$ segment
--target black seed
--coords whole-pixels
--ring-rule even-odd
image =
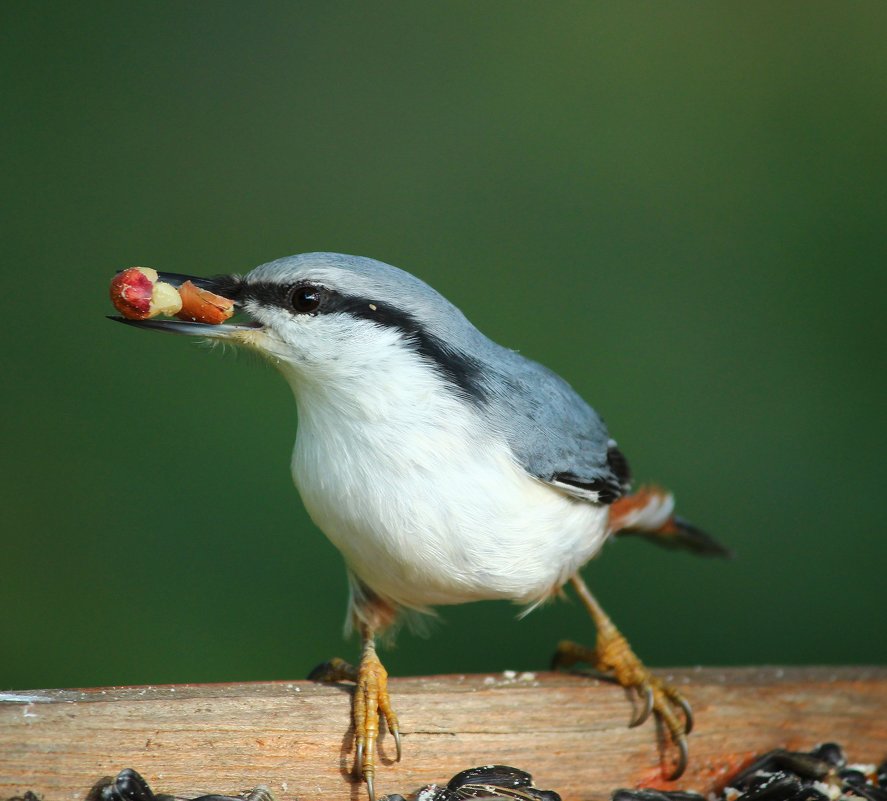
[[[466,784],[479,785],[490,785],[502,788],[530,787],[532,783],[532,778],[530,774],[509,766],[495,765],[471,768],[458,773],[448,782],[447,789],[456,790]]]
[[[743,794],[737,801],[788,801],[802,789],[801,780],[784,772],[779,771],[766,778],[766,780]]]
[[[745,789],[752,785],[753,781],[758,778],[757,774],[760,772],[772,772],[775,766],[774,762],[774,758],[787,752],[783,749],[776,749],[760,756],[750,765],[733,778],[730,782],[730,786],[740,790]]]
[[[191,799],[191,801],[245,801],[242,797],[231,796],[215,794],[208,794]],[[157,801],[164,801],[165,798],[174,801],[174,797],[157,795]]]
[[[639,790],[633,790],[622,788],[614,791],[611,797],[611,801],[660,801],[665,798],[664,794],[657,791]]]
[[[559,794],[553,791],[543,790],[538,790],[534,788],[528,788],[527,792],[531,793],[537,801],[561,801],[561,798]]]
[[[810,756],[824,761],[835,768],[843,768],[846,764],[846,757],[840,745],[832,742],[826,742],[816,747],[810,752]]]
[[[120,771],[112,783],[105,787],[102,791],[102,801],[155,801],[154,793],[141,775],[132,769],[125,769]]]
[[[797,794],[790,799],[790,801],[829,801],[829,796],[811,786],[806,786]]]
[[[830,763],[822,759],[803,752],[786,752],[776,758],[776,765],[781,769],[793,773],[801,778],[818,780],[824,778],[833,767]]]
[[[861,786],[866,784],[867,780],[865,774],[859,770],[846,768],[838,771],[838,777],[848,784],[854,786]]]
[[[433,785],[422,787],[415,795],[420,795],[428,801],[459,801],[457,794],[449,790],[445,787],[441,787]],[[388,798],[392,799],[399,799],[403,797],[395,795]],[[432,787],[436,788],[431,792]]]
[[[615,790],[610,801],[704,801],[704,797],[694,792],[678,791],[639,790],[623,789]]]
[[[871,801],[887,801],[887,790],[870,784],[860,785],[855,785],[845,784],[843,789],[845,793],[851,793]]]
[[[811,754],[800,752],[791,752],[784,749],[776,749],[763,755],[731,781],[731,786],[741,790],[751,785],[752,780],[759,772],[770,773],[776,771],[789,772],[805,779],[822,779],[830,772],[831,766],[828,762]]]

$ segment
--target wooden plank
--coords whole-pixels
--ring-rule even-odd
[[[281,801],[364,801],[365,789],[351,781],[352,737],[348,731],[350,688],[301,682],[166,686],[0,693],[0,800],[32,790],[50,801],[81,800],[97,779],[129,766],[141,772],[156,791],[189,797],[210,793],[234,793],[265,783]],[[626,729],[630,708],[625,692],[611,683],[577,675],[543,673],[391,679],[391,693],[403,727],[404,761],[394,765],[391,736],[382,736],[376,791],[406,794],[429,782],[444,782],[461,769],[489,763],[508,764],[533,773],[537,786],[558,791],[566,801],[609,798],[613,788],[657,784],[660,763],[655,725]],[[697,725],[692,735],[690,769],[676,787],[708,791],[750,756],[780,746],[804,750],[829,739],[843,744],[853,761],[873,762],[887,757],[887,668],[757,668],[661,671],[685,691],[696,711]]]

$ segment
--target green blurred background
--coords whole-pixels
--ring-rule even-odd
[[[236,271],[291,253],[322,249],[370,255],[413,271],[454,300],[486,334],[558,370],[603,414],[641,479],[664,481],[677,492],[682,512],[737,550],[735,562],[707,561],[633,541],[610,545],[585,573],[611,614],[650,665],[885,662],[885,282],[887,214],[887,4],[794,2],[694,3],[3,3],[4,201],[2,567],[0,688],[301,678],[322,658],[357,654],[340,636],[347,593],[339,556],[307,519],[288,474],[297,421],[290,391],[275,371],[252,357],[210,353],[193,342],[131,330],[108,322],[107,284],[115,269],[134,264],[200,274]],[[559,637],[594,640],[590,623],[577,603],[555,603],[518,622],[514,606],[492,603],[446,609],[428,640],[403,632],[385,659],[392,674],[541,669]]]

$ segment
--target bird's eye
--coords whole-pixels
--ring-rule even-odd
[[[297,286],[293,291],[291,297],[291,305],[296,312],[303,313],[311,313],[317,311],[322,299],[322,291],[320,287],[309,285]]]

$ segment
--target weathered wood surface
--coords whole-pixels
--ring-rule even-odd
[[[190,797],[210,793],[233,793],[265,783],[280,800],[364,801],[365,789],[351,781],[352,737],[348,730],[350,688],[301,682],[0,692],[0,800],[32,790],[48,801],[82,800],[95,781],[128,766],[140,771],[156,791]],[[391,679],[391,693],[403,727],[404,761],[394,765],[392,739],[384,734],[378,763],[377,793],[408,793],[427,783],[444,781],[461,769],[489,763],[509,764],[533,773],[537,786],[558,791],[565,800],[607,799],[614,788],[657,784],[660,760],[655,725],[626,729],[630,708],[625,692],[615,685],[583,676],[542,673]],[[685,691],[696,712],[697,726],[690,738],[690,769],[676,787],[708,791],[752,755],[780,746],[805,749],[828,739],[843,743],[853,761],[879,761],[887,755],[887,668],[755,669],[663,670]]]

